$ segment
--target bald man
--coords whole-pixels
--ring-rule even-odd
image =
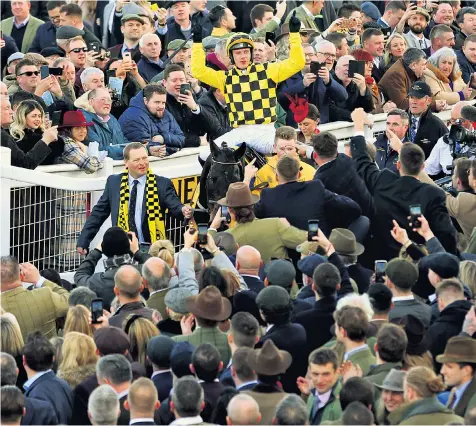
[[[130,424],[151,425],[155,425],[154,416],[155,411],[160,407],[157,390],[153,382],[149,378],[142,377],[132,383],[130,387],[127,399],[124,403],[124,408],[130,412]]]
[[[448,143],[448,133],[439,139],[433,148],[429,156],[425,162],[425,172],[433,178],[437,177],[438,178],[451,175],[451,169],[448,168],[453,165],[452,149]],[[467,105],[471,105],[471,102],[467,101],[461,101],[453,105],[451,112],[451,124],[453,125],[456,120],[461,120],[461,125],[468,130],[473,130],[473,123],[470,121],[462,118],[461,113],[462,108]]]
[[[241,246],[236,253],[236,268],[245,281],[249,289],[258,294],[265,286],[263,281],[259,278],[259,271],[263,264],[260,252],[252,246]]]
[[[145,288],[148,288],[150,293],[147,302],[147,307],[157,310],[161,314],[163,319],[167,319],[168,315],[166,311],[165,298],[168,291],[171,278],[170,267],[161,259],[156,257],[152,257],[145,262],[142,269],[142,282]]]
[[[164,70],[164,64],[160,58],[161,47],[162,49],[160,38],[154,33],[148,33],[143,35],[139,41],[139,49],[142,55],[141,59],[137,64],[140,75],[149,83],[152,79],[152,78]]]
[[[123,265],[117,271],[114,278],[114,292],[118,300],[120,306],[109,320],[109,325],[124,329],[126,317],[132,314],[137,314],[145,317],[156,323],[159,317],[157,311],[146,307],[141,301],[140,294],[144,288],[141,276],[137,269],[133,266],[129,265]]]
[[[260,423],[262,415],[259,410],[258,403],[251,396],[241,393],[232,398],[229,403],[227,409],[227,415],[226,419],[228,425],[255,425]]]

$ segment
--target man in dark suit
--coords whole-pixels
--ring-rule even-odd
[[[336,137],[332,134],[328,132],[322,132],[312,138],[314,150],[313,158],[318,167],[314,179],[322,182],[327,190],[347,197],[356,202],[360,207],[363,215],[367,217],[372,221],[374,214],[374,206],[372,197],[366,187],[364,183],[357,173],[355,166],[351,158],[342,153],[338,153],[338,142]]]
[[[456,253],[456,233],[447,210],[444,192],[439,188],[420,182],[418,177],[423,169],[425,156],[423,150],[415,144],[406,143],[401,146],[397,167],[400,172],[400,177],[394,173],[387,170],[379,171],[377,166],[368,156],[365,139],[363,135],[364,125],[367,119],[366,114],[362,109],[357,109],[352,114],[355,127],[355,136],[351,140],[351,148],[352,156],[359,174],[363,179],[370,192],[373,196],[377,213],[374,222],[374,232],[378,237],[375,241],[380,259],[390,259],[394,257],[398,257],[400,246],[392,237],[390,231],[393,227],[393,220],[406,227],[411,240],[423,244],[422,238],[408,226],[409,206],[418,203],[421,207],[421,212],[427,219],[431,228],[446,250],[452,253]]]
[[[306,231],[308,227],[308,219],[319,220],[319,228],[328,236],[333,226],[337,226],[345,228],[362,214],[358,204],[352,199],[327,191],[321,181],[298,182],[300,174],[300,164],[297,158],[290,156],[284,156],[278,162],[277,166],[278,186],[274,188],[266,188],[262,191],[260,200],[255,206],[255,213],[258,218],[283,217],[287,219],[291,225]],[[339,216],[339,223],[331,218]],[[285,204],[281,200],[286,200]]]
[[[179,218],[191,216],[192,210],[189,206],[184,206],[178,197],[171,181],[167,178],[155,175],[156,188],[150,188],[147,183],[150,178],[149,163],[147,151],[141,143],[130,143],[124,150],[124,159],[129,175],[119,174],[113,175],[108,178],[104,192],[98,202],[94,207],[84,226],[77,243],[78,251],[82,254],[87,254],[90,243],[106,219],[111,215],[112,226],[120,226],[127,231],[134,232],[138,237],[140,243],[151,243],[157,240],[166,238],[164,221],[160,220],[163,210],[167,209],[171,215]],[[121,223],[121,204],[124,211],[124,217],[128,217],[127,223]],[[121,197],[121,191],[125,190],[124,185],[127,186],[127,193]],[[156,228],[155,235],[151,230],[151,226]],[[157,212],[157,203],[160,203],[160,210]],[[153,200],[158,194],[158,200]],[[155,221],[151,215],[156,215]]]
[[[161,402],[168,398],[173,385],[173,378],[170,366],[170,355],[173,349],[175,342],[170,337],[161,335],[151,338],[147,346],[147,356],[153,368],[153,373],[151,377],[154,384],[157,389],[159,401]]]
[[[248,289],[258,294],[265,286],[259,275],[259,271],[263,264],[260,252],[253,247],[247,245],[239,248],[236,254],[236,268],[245,281],[248,287]]]
[[[57,45],[56,40],[56,30],[60,23],[60,9],[66,2],[62,0],[58,1],[49,1],[46,6],[48,15],[50,20],[41,25],[38,29],[28,52],[40,53],[45,48],[50,47],[54,47]]]
[[[155,425],[154,414],[160,405],[157,390],[153,383],[149,378],[141,377],[133,382],[130,387],[127,399],[124,403],[125,408],[130,412],[130,420],[129,425]]]
[[[143,18],[138,15],[132,14],[125,14],[121,20],[121,26],[120,28],[124,38],[123,43],[112,47],[109,50],[111,57],[123,59],[125,52],[130,53],[131,59],[137,63],[141,60],[141,55],[139,47],[139,41],[142,35],[142,27],[144,23]]]
[[[25,397],[24,404],[26,412],[22,419],[21,424],[24,425],[57,425],[58,422],[56,414],[50,402],[44,401],[37,399]],[[19,370],[17,367],[15,359],[8,353],[0,352],[0,368],[1,386],[8,385],[15,386]]]
[[[261,348],[267,340],[272,340],[277,347],[290,353],[292,357],[292,362],[290,367],[281,377],[281,382],[285,392],[289,392],[298,393],[296,381],[299,376],[305,375],[307,367],[306,362],[306,353],[302,350],[306,344],[306,330],[299,324],[291,324],[292,306],[290,295],[284,288],[274,285],[272,285],[261,291],[256,300],[259,309],[267,324],[267,332],[257,343],[256,348]]]
[[[251,368],[249,361],[250,354],[253,354],[253,349],[249,347],[241,347],[235,351],[232,358],[231,375],[236,390],[241,391],[250,390],[254,388],[258,383],[257,376],[256,372]]]
[[[28,378],[24,385],[25,393],[25,397],[33,398],[49,402],[52,406],[58,420],[58,424],[69,424],[72,413],[72,409],[73,393],[69,385],[63,380],[56,377],[55,373],[51,370],[55,354],[54,348],[47,338],[39,332],[30,334],[23,349],[23,362]]]

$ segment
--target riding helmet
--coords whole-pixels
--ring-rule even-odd
[[[235,33],[234,35],[228,38],[226,45],[226,51],[233,65],[234,61],[232,53],[233,50],[248,48],[251,50],[251,59],[253,56],[254,43],[248,34],[244,33]]]

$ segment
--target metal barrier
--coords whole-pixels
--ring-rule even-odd
[[[76,251],[76,242],[84,223],[103,191],[108,176],[124,171],[123,161],[105,160],[104,167],[93,174],[87,175],[74,165],[39,166],[35,171],[11,166],[9,149],[0,147],[0,200],[1,204],[0,249],[2,255],[10,254],[16,256],[20,262],[30,262],[40,268],[54,268],[61,272],[75,271],[83,258]],[[188,202],[197,184],[201,168],[197,159],[201,148],[190,148],[181,151],[165,159],[150,158],[150,167],[155,173],[172,179],[182,202]],[[344,145],[353,136],[353,123],[339,122],[319,126],[322,131],[330,131],[339,139],[339,151],[344,151]],[[166,215],[167,235],[178,249],[182,243],[183,226],[181,222]],[[386,114],[374,115],[374,126],[365,133],[370,139],[383,132],[385,128]],[[109,218],[91,244],[91,248],[97,247],[106,229],[112,225]],[[443,121],[449,121],[451,111],[445,111],[438,114]]]

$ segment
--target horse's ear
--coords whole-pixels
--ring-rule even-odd
[[[237,148],[234,152],[235,161],[237,162],[241,160],[245,154],[246,152],[247,146],[245,142],[243,142],[238,149]]]
[[[202,168],[204,167],[206,161],[204,160],[199,156],[198,155],[198,160]]]
[[[210,144],[210,149],[212,157],[212,158],[216,159],[217,157],[220,152],[220,148],[212,141]]]

